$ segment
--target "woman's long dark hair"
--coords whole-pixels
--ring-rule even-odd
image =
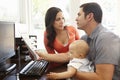
[[[51,48],[51,49],[55,48],[53,46],[54,39],[55,41],[56,33],[54,29],[54,26],[53,25],[56,18],[56,16],[58,12],[62,12],[63,11],[59,8],[55,7],[51,7],[51,9],[50,7],[46,13],[45,20],[45,24],[46,28],[47,36],[46,36],[48,40],[47,46]]]

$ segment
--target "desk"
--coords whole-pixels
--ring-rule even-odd
[[[19,72],[20,72],[22,68],[23,70],[23,68],[26,64],[30,62],[31,61],[26,60],[28,61],[25,61],[26,56],[25,58],[26,54],[22,53],[23,48],[22,50],[21,47],[22,44],[21,43],[21,38],[19,39],[17,39],[16,42],[18,44],[15,44],[19,47],[16,48],[16,56],[12,57],[8,62],[15,63],[16,64],[16,68],[10,72],[6,74],[2,75],[0,75],[0,80],[46,80],[45,74],[41,77],[40,78],[30,77],[23,77],[19,76]],[[66,70],[65,66],[60,66],[62,67],[57,67],[57,68],[53,70],[49,70],[55,72],[60,72]]]
[[[45,74],[41,77],[40,78],[30,77],[23,77],[19,76],[18,72],[19,74],[19,71],[30,61],[25,61],[24,58],[25,58],[23,54],[21,54],[20,57],[14,57],[10,60],[12,64],[13,63],[16,63],[17,65],[15,69],[9,73],[5,75],[0,76],[0,80],[47,80],[45,76]],[[62,67],[58,67],[55,69],[50,71],[59,72],[66,70],[66,67],[64,66],[60,66]]]

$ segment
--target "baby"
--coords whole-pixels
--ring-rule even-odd
[[[94,71],[93,67],[89,66],[91,65],[91,63],[86,57],[89,51],[89,47],[87,43],[83,40],[77,40],[73,42],[72,42],[69,47],[69,52],[68,52],[70,59],[70,60],[67,66],[68,66],[67,71],[58,73],[52,72],[51,71],[48,75],[47,73],[47,78],[50,79],[68,79],[69,78],[69,80],[70,80],[70,78],[73,79],[73,77],[77,71],[92,72]]]

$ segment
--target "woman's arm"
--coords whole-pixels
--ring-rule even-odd
[[[67,62],[70,60],[69,54],[67,53],[53,54],[43,53],[39,51],[36,51],[36,52],[39,56],[44,58],[45,60],[55,62],[64,62],[62,63]]]

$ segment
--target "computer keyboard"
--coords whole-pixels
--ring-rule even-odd
[[[42,60],[39,60],[35,61],[31,61],[20,71],[20,75],[29,76],[40,76],[38,77],[42,76],[46,69],[48,65],[48,61]]]

